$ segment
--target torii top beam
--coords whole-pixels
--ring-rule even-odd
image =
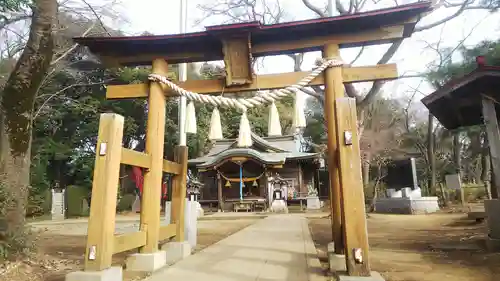
[[[185,34],[123,37],[85,37],[73,38],[77,43],[87,46],[91,52],[97,55],[108,67],[150,65],[153,59],[164,58],[171,64],[187,62],[212,61],[224,59],[224,43],[228,37],[248,38],[248,42],[251,56],[256,57],[281,54],[286,54],[320,50],[327,43],[337,43],[342,47],[355,47],[393,42],[398,39],[409,37],[421,15],[431,10],[431,2],[418,2],[418,3],[354,14],[269,25],[262,25],[257,22],[223,25],[207,27],[205,31]]]

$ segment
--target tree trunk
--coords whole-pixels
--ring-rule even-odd
[[[30,173],[30,164],[34,99],[42,81],[50,66],[52,58],[54,45],[52,29],[56,22],[58,5],[56,0],[38,0],[33,3],[33,14],[29,37],[25,47],[14,69],[10,75],[0,96],[0,175],[1,189],[4,202],[0,208],[0,212],[5,215],[7,236],[19,234],[24,230]]]
[[[380,182],[382,178],[382,165],[379,164],[377,170],[377,176],[373,189],[373,194],[371,202],[369,208],[369,212],[375,212],[375,205],[376,201],[378,198],[379,194]]]
[[[364,188],[367,188],[369,184],[370,180],[369,175],[370,177],[370,156],[369,152],[365,152],[364,154],[363,161],[362,171]]]
[[[442,183],[439,184],[440,190],[442,201],[442,205],[443,207],[447,207],[448,205],[448,197],[446,192],[444,188],[444,184]]]
[[[434,124],[434,120],[433,116],[429,111],[428,120],[428,141],[427,139],[428,147],[429,170],[430,172],[428,180],[428,190],[431,195],[435,195],[437,193],[435,188],[436,184],[436,177],[435,160],[434,151],[435,145]]]
[[[455,133],[453,136],[453,152],[454,162],[456,173],[460,175],[461,173],[461,145],[459,139],[459,133]]]

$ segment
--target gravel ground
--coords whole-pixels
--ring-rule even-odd
[[[81,220],[81,222],[61,223],[45,222],[39,222],[30,226],[36,231],[48,231],[54,234],[63,235],[75,235],[79,236],[87,234],[87,220]],[[137,231],[139,230],[139,220],[132,220],[130,221],[117,221],[115,225],[115,234],[120,234]],[[214,220],[210,221],[198,221],[198,226],[197,224],[199,230],[211,229],[215,229],[221,227],[221,225],[226,224],[231,222],[231,220]],[[255,220],[253,219],[239,219],[238,222],[243,222],[247,221],[250,222]],[[167,225],[164,221],[160,225]]]

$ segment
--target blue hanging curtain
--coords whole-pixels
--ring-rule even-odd
[[[240,200],[243,200],[243,186],[242,171],[242,163],[240,163]]]

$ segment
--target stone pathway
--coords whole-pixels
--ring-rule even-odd
[[[161,270],[146,279],[148,281],[235,281],[256,280],[265,281],[269,280],[312,281],[322,281],[327,279],[323,275],[321,268],[305,217],[299,214],[289,214],[285,215],[273,215],[261,220],[256,223],[181,261],[171,266]]]

